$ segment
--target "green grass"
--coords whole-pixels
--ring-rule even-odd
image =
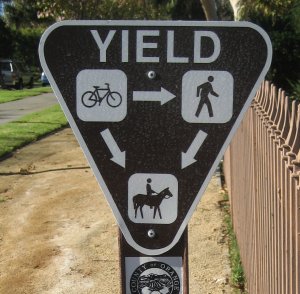
[[[16,121],[7,123],[0,126],[0,157],[1,157],[24,145],[36,140],[42,136],[67,125],[67,121],[59,105],[55,105],[42,111],[27,115]]]
[[[229,205],[228,196],[225,192],[224,198],[224,202],[228,203],[222,207],[225,212],[225,216],[224,220],[228,237],[229,247],[229,254],[231,269],[231,282],[232,286],[236,288],[236,292],[234,293],[246,293],[245,290],[245,285],[246,281],[242,264],[238,245],[236,237],[233,228],[230,212]]]
[[[45,93],[51,93],[52,91],[51,87],[37,87],[37,88],[18,90],[0,90],[0,103],[3,103],[21,99],[26,97],[39,95]]]

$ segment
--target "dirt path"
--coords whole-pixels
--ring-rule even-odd
[[[113,216],[70,129],[66,129],[20,150],[11,158],[0,162],[0,294],[21,294],[43,293],[52,294],[119,293],[119,275],[117,229]],[[222,213],[218,207],[218,201],[223,198],[219,193],[219,181],[216,176],[211,182],[189,225],[190,294],[205,294],[232,293],[228,282],[229,270],[228,252],[222,231]]]

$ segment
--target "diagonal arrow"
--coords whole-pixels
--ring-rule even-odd
[[[121,151],[118,146],[109,129],[105,129],[104,131],[100,132],[101,135],[110,151],[113,156],[111,159],[114,162],[124,168],[125,168],[126,151]]]
[[[205,140],[208,134],[200,130],[197,134],[187,151],[186,153],[184,152],[182,152],[182,156],[181,167],[183,169],[192,164],[196,162],[197,160],[194,159],[195,156],[199,150],[201,146]]]
[[[133,101],[147,101],[154,102],[159,101],[161,104],[162,105],[175,98],[176,96],[162,87],[160,91],[133,91]]]

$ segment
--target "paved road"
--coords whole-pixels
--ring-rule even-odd
[[[19,119],[21,117],[27,114],[38,111],[51,106],[58,103],[56,98],[53,93],[47,93],[41,95],[30,97],[15,101],[0,104],[0,124],[2,124]]]

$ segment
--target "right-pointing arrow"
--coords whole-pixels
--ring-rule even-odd
[[[196,162],[197,160],[194,159],[195,156],[198,151],[203,143],[207,136],[207,133],[204,132],[200,130],[197,134],[187,151],[188,152],[182,152],[181,168],[183,169],[192,164]]]
[[[168,102],[176,97],[176,96],[167,90],[162,87],[161,87],[160,91],[133,91],[133,101],[146,101],[155,102],[157,101],[161,103],[161,105],[162,105]]]

